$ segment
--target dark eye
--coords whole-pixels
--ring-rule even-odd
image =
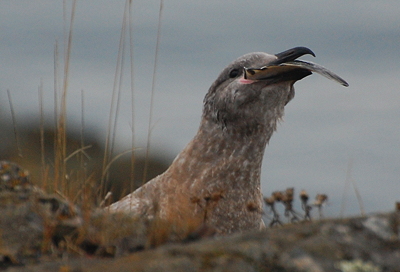
[[[230,71],[229,76],[230,78],[234,78],[238,76],[239,74],[239,70],[238,69],[234,69]]]

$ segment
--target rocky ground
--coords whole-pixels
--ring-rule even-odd
[[[206,237],[207,229],[195,239],[161,245],[154,249],[149,242],[148,222],[141,222],[130,216],[119,214],[110,214],[101,209],[83,211],[60,196],[46,194],[29,183],[24,171],[14,164],[1,161],[0,173],[0,270],[9,271],[192,271],[369,271],[400,271],[400,211],[384,214],[373,214],[363,217],[309,221],[273,227],[260,232],[245,233],[224,237]]]

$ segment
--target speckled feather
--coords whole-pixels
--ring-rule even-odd
[[[215,229],[217,233],[222,234],[259,229],[262,225],[262,202],[260,184],[261,166],[265,148],[284,113],[284,107],[294,96],[293,84],[298,80],[312,73],[307,69],[296,68],[285,73],[271,76],[266,75],[265,79],[245,80],[246,67],[262,67],[279,62],[279,58],[290,61],[302,55],[313,53],[309,51],[301,50],[288,58],[285,54],[270,55],[262,52],[246,54],[227,66],[212,85],[205,97],[201,124],[195,137],[175,159],[170,167],[163,173],[119,201],[109,206],[110,211],[129,211],[148,220],[161,219],[172,226],[176,235],[183,237],[205,224]]]

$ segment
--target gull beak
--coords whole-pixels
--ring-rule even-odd
[[[252,80],[274,80],[278,81],[291,80],[299,80],[315,72],[346,87],[350,85],[346,81],[334,73],[324,67],[312,62],[302,61],[296,59],[306,54],[309,54],[315,57],[315,54],[309,49],[305,47],[297,47],[285,51],[275,55],[278,59],[264,66],[255,68],[244,68],[244,78]]]

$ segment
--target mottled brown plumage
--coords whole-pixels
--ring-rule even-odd
[[[194,231],[204,224],[214,229],[220,234],[259,229],[262,224],[262,201],[260,185],[261,166],[265,147],[276,128],[278,122],[284,114],[284,107],[294,96],[293,83],[315,72],[346,85],[345,81],[318,65],[308,62],[297,61],[296,59],[305,54],[314,55],[312,51],[303,47],[297,47],[275,55],[270,55],[262,52],[246,54],[227,66],[212,85],[205,97],[201,124],[195,137],[176,158],[168,170],[109,207],[111,211],[129,211],[150,221],[154,220],[162,221],[169,230],[181,238]]]

